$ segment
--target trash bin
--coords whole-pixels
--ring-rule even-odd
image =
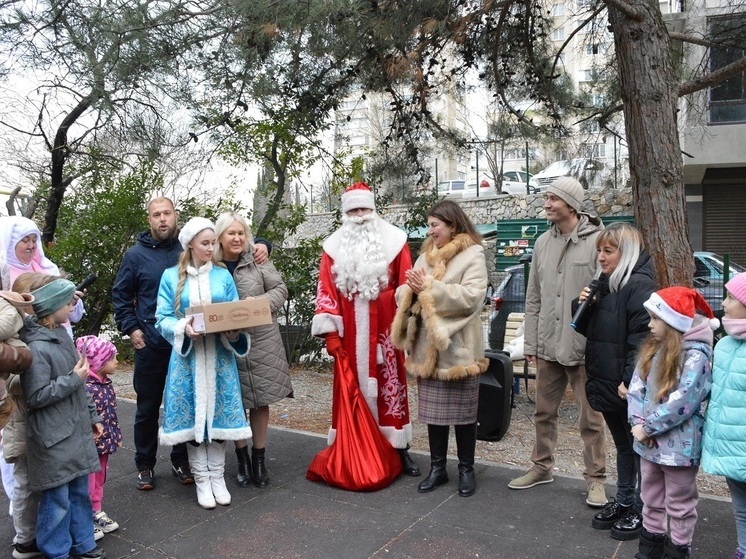
[[[488,369],[480,378],[478,413],[477,422],[477,439],[488,441],[500,441],[508,430],[512,414],[511,398],[513,385],[513,365],[508,355],[501,351],[486,350],[485,356],[489,361]]]

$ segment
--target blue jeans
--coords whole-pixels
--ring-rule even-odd
[[[162,402],[171,353],[171,349],[158,349],[146,345],[143,349],[136,350],[133,379],[133,384],[137,397],[134,431],[134,441],[136,450],[135,460],[138,471],[151,470],[155,468],[158,446],[158,433],[160,410]],[[188,459],[185,444],[173,445],[170,459],[175,466],[188,466]]]
[[[632,505],[637,512],[642,513],[643,505],[640,494],[640,458],[633,448],[633,438],[626,411],[622,412],[602,412],[616,447],[617,483],[616,501],[627,506]]]
[[[88,475],[83,475],[63,485],[43,491],[38,512],[36,532],[37,545],[45,557],[52,559],[66,559],[69,554],[76,555],[87,553],[96,547],[93,532],[92,510],[88,492]]]
[[[725,477],[731,494],[732,504],[735,515],[738,544],[738,548],[741,552],[746,553],[746,482],[738,481]]]

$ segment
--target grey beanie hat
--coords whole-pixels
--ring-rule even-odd
[[[572,177],[564,176],[557,179],[547,188],[547,192],[554,194],[564,201],[578,213],[582,213],[584,201],[584,191],[583,187],[579,181]]]

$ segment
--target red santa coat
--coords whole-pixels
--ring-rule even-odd
[[[338,332],[356,374],[361,391],[382,433],[395,448],[406,448],[412,439],[403,353],[394,347],[391,337],[391,327],[396,311],[395,291],[398,286],[406,283],[405,272],[412,267],[411,256],[406,242],[407,238],[403,231],[381,219],[379,226],[385,239],[384,248],[388,270],[388,283],[375,300],[369,301],[355,295],[352,300],[347,299],[336,287],[331,269],[341,241],[341,235],[339,229],[324,242],[317,293],[315,314],[312,324],[312,335],[323,336],[332,332]],[[332,412],[333,420],[328,439],[330,445],[336,437],[335,408]]]

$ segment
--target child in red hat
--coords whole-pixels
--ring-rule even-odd
[[[641,349],[628,393],[628,415],[634,439],[634,449],[641,457],[641,494],[643,502],[643,529],[640,539],[638,557],[688,559],[697,513],[698,493],[695,479],[699,468],[704,420],[701,403],[709,396],[712,383],[711,366],[713,331],[719,325],[708,304],[696,290],[683,287],[671,287],[654,292],[644,304],[650,316],[650,336]]]

